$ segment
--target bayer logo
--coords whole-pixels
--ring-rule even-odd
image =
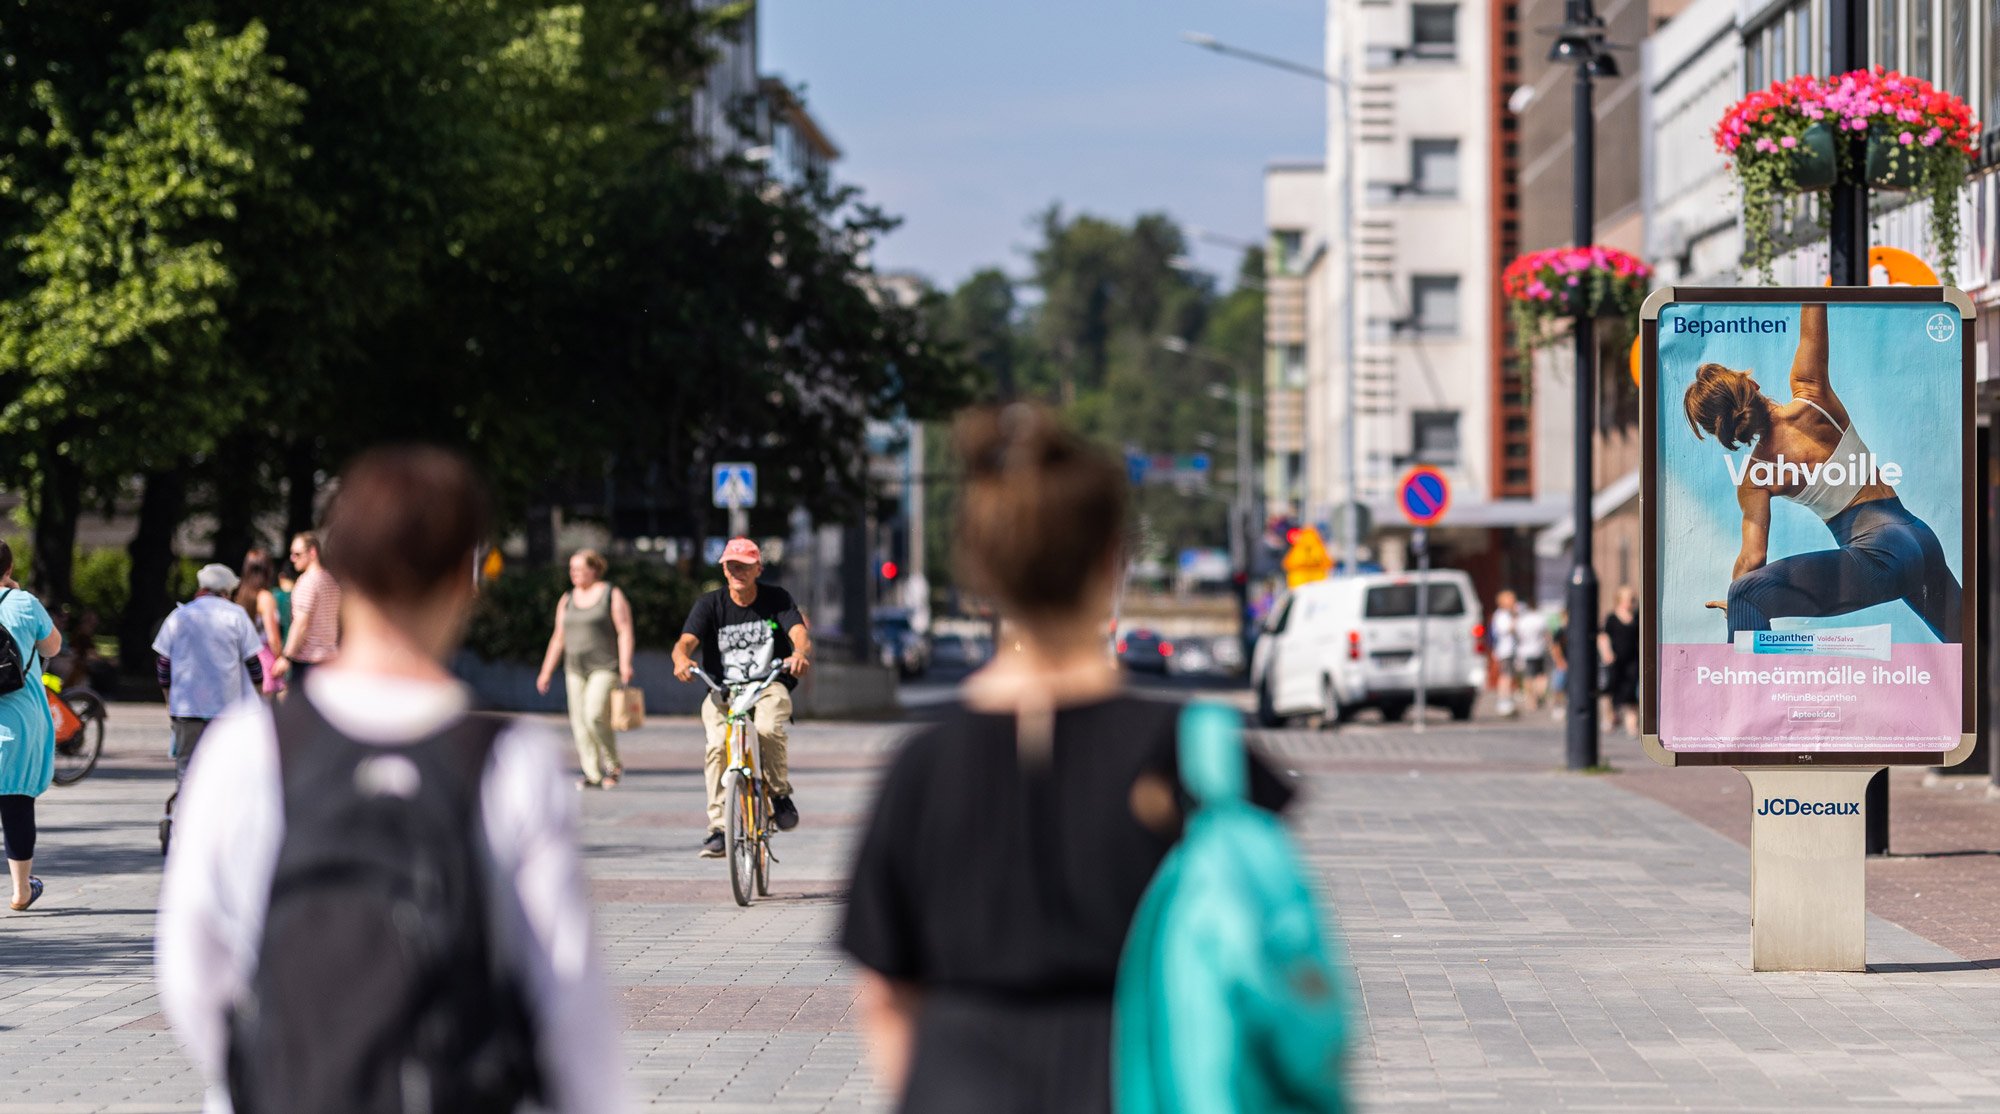
[[[1926,322],[1925,331],[1931,340],[1942,343],[1950,341],[1955,335],[1956,323],[1950,316],[1944,313],[1938,313],[1931,316]]]

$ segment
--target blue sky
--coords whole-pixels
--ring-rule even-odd
[[[1229,43],[1318,65],[1323,51],[1324,0],[760,0],[763,71],[805,86],[808,104],[843,152],[839,176],[906,221],[876,252],[879,268],[915,270],[948,287],[985,264],[1022,272],[1031,216],[1050,203],[1119,220],[1157,209],[1218,234],[1255,240],[1262,234],[1262,168],[1271,161],[1318,160],[1323,152],[1325,90],[1310,80],[1197,49],[1179,40],[1182,31],[1206,31]],[[1199,243],[1193,255],[1207,269],[1233,274],[1235,249]]]

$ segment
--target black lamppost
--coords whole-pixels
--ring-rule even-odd
[[[1833,286],[1869,286],[1868,186],[1856,176],[1839,176],[1831,191],[1829,222],[1829,275]],[[1866,0],[1831,0],[1828,10],[1828,60],[1831,73],[1839,74],[1868,67],[1868,21]],[[1887,855],[1889,839],[1889,783],[1886,769],[1878,772],[1868,783],[1864,813],[1866,854]],[[1841,141],[1849,146],[1844,155],[1849,166],[1860,167],[1865,158],[1865,134],[1857,132],[1842,135]]]
[[[1574,325],[1575,425],[1573,569],[1568,590],[1568,683],[1569,705],[1566,721],[1566,760],[1569,770],[1585,770],[1599,765],[1596,670],[1585,663],[1596,662],[1595,635],[1597,626],[1598,586],[1593,567],[1593,439],[1595,428],[1597,361],[1594,321],[1587,306],[1579,305]],[[1594,134],[1593,79],[1618,77],[1618,67],[1605,42],[1603,21],[1593,11],[1590,0],[1566,0],[1564,22],[1549,53],[1550,62],[1569,62],[1575,66],[1573,93],[1573,241],[1579,249],[1594,242]]]

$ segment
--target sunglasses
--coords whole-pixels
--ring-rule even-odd
[[[725,572],[740,575],[747,575],[753,573],[757,566],[753,564],[738,562],[724,562],[723,567]]]

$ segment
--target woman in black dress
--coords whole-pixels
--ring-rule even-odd
[[[1636,590],[1628,585],[1618,589],[1612,611],[1605,618],[1598,640],[1601,659],[1606,663],[1606,689],[1614,714],[1622,720],[1626,733],[1636,739],[1638,732],[1639,632],[1636,613]]]
[[[872,1049],[904,1112],[1055,1114],[1111,1110],[1110,1040],[1113,984],[1124,939],[1143,892],[1179,832],[1174,705],[1126,695],[1103,634],[1117,583],[1127,504],[1123,468],[1037,407],[1017,404],[961,417],[956,436],[965,471],[957,544],[962,579],[1002,608],[1007,648],[965,684],[964,703],[904,747],[885,778],[856,863],[842,944],[863,969],[861,1006]],[[1280,807],[1290,793],[1268,767],[1252,759],[1252,796],[1267,807]]]

